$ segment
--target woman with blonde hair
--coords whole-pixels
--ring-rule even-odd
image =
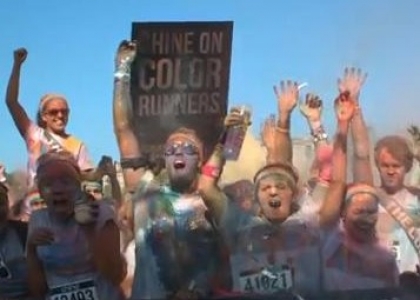
[[[32,121],[18,100],[19,94],[19,84],[21,67],[27,56],[27,49],[21,48],[14,51],[14,62],[8,84],[6,95],[6,103],[16,126],[20,134],[24,139],[27,147],[28,157],[28,182],[29,188],[33,188],[36,168],[36,160],[44,153],[51,151],[60,151],[64,150],[70,152],[74,157],[86,180],[92,180],[101,179],[102,173],[99,169],[95,170],[90,158],[88,151],[84,143],[74,136],[66,132],[66,127],[68,122],[70,111],[67,100],[63,95],[52,93],[47,94],[42,97],[39,104],[36,123]],[[31,210],[30,205],[26,202],[26,213],[30,214]]]

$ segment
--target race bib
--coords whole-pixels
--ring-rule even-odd
[[[249,274],[240,276],[239,280],[240,286],[241,291],[245,293],[250,293],[271,294],[277,292],[281,290],[287,290],[293,287],[293,283],[292,274],[290,269],[283,270],[279,272],[271,272],[264,269],[257,273]]]
[[[51,289],[50,294],[50,300],[99,300],[96,290],[95,285],[93,280],[86,281],[78,282],[72,284],[61,286],[55,287]]]

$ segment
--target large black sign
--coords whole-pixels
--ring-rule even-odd
[[[162,146],[169,134],[179,127],[185,127],[194,129],[202,139],[208,152],[214,145],[222,129],[223,119],[227,112],[227,104],[229,80],[233,22],[178,22],[162,23],[133,23],[132,34],[132,39],[137,41],[139,46],[137,56],[132,69],[132,95],[136,132],[143,151],[155,154],[162,153]]]

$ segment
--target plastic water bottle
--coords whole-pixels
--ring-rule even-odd
[[[248,106],[242,105],[240,108],[240,113],[244,121],[241,125],[233,126],[228,129],[226,138],[224,146],[224,156],[226,160],[234,161],[238,160],[240,154],[247,130],[249,122],[251,118],[251,111]]]

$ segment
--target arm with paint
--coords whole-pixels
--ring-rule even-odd
[[[293,155],[292,141],[290,135],[290,129],[291,115],[294,108],[296,107],[299,96],[299,90],[303,85],[299,86],[296,82],[289,81],[281,81],[279,86],[274,86],[274,91],[277,98],[278,106],[278,116],[276,136],[276,144],[275,151],[268,152],[267,163],[285,162],[292,163]]]
[[[146,164],[141,152],[140,146],[134,131],[132,109],[131,105],[130,84],[130,73],[131,65],[135,57],[137,47],[135,43],[124,41],[119,46],[116,57],[116,69],[114,75],[113,117],[114,131],[117,141],[120,153],[122,170],[127,191],[134,192],[146,169]]]
[[[338,80],[339,93],[347,93],[356,106],[355,114],[351,123],[351,129],[354,148],[353,161],[353,181],[373,185],[373,175],[370,158],[370,145],[368,131],[359,104],[359,99],[360,91],[366,79],[367,75],[360,69],[350,68],[345,68],[344,77]]]
[[[8,109],[12,116],[14,122],[21,136],[25,137],[27,132],[29,129],[31,122],[25,110],[22,106],[18,101],[19,93],[20,77],[21,67],[25,60],[27,56],[27,52],[25,48],[21,48],[14,51],[14,61],[11,74],[9,80],[6,93],[6,102]]]
[[[230,112],[226,117],[224,121],[224,129],[210,157],[202,168],[201,173],[199,178],[198,189],[204,201],[209,209],[214,215],[217,222],[219,222],[226,209],[226,196],[218,185],[219,180],[225,163],[225,159],[223,153],[224,145],[226,138],[228,128],[232,126],[243,125],[244,120],[238,108],[232,108]]]
[[[320,224],[324,227],[334,226],[339,221],[342,202],[345,195],[346,187],[347,163],[347,140],[349,127],[355,111],[355,102],[350,98],[342,94],[335,100],[335,109],[337,120],[337,132],[334,140],[333,153],[333,159],[332,180],[327,192],[325,200],[320,209]]]
[[[306,97],[305,102],[300,104],[299,107],[301,113],[306,119],[310,129],[311,136],[313,137],[315,152],[315,157],[310,171],[313,175],[312,177],[316,178],[317,182],[325,183],[329,183],[331,179],[331,168],[332,164],[331,159],[331,153],[332,145],[329,143],[327,135],[322,124],[322,107],[323,109],[322,100],[317,95],[311,94],[307,94]]]

